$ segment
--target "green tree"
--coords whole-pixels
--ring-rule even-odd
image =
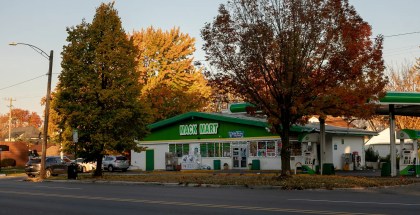
[[[91,24],[84,21],[75,27],[67,28],[68,35],[67,39],[68,43],[64,48],[62,54],[62,65],[63,70],[59,77],[59,82],[57,86],[54,108],[58,115],[59,128],[63,130],[62,137],[71,144],[72,130],[77,128],[79,137],[77,146],[66,145],[77,149],[77,155],[88,160],[96,160],[97,166],[94,175],[98,176],[102,175],[101,165],[103,155],[107,153],[121,153],[127,150],[140,150],[135,141],[144,137],[147,133],[148,114],[143,108],[138,99],[140,95],[140,87],[138,81],[138,75],[135,70],[136,64],[135,59],[137,51],[135,47],[128,38],[121,25],[121,21],[112,3],[108,4],[101,4],[98,8]]]
[[[140,76],[139,82],[142,84],[141,97],[141,101],[150,107],[153,117],[153,122],[161,120],[181,114],[190,111],[196,111],[203,110],[208,104],[208,100],[211,94],[211,88],[207,85],[207,81],[201,71],[201,70],[194,68],[192,55],[195,50],[194,44],[195,39],[186,34],[180,32],[179,28],[174,28],[168,31],[156,30],[153,27],[133,32],[131,37],[138,48],[137,64],[137,71]]]
[[[232,0],[226,5],[220,5],[218,16],[211,23],[207,23],[202,30],[202,36],[205,41],[204,48],[211,65],[217,68],[217,72],[208,74],[212,81],[220,84],[219,86],[234,90],[236,94],[242,95],[250,102],[260,107],[268,117],[269,122],[282,139],[281,159],[283,176],[290,173],[290,127],[297,123],[304,123],[309,115],[320,115],[322,120],[327,115],[342,116],[355,115],[368,118],[373,112],[374,105],[366,105],[367,99],[377,99],[384,94],[382,90],[386,82],[383,73],[384,67],[382,57],[382,37],[377,37],[375,41],[371,41],[371,27],[357,13],[347,0]]]

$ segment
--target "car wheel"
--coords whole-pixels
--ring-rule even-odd
[[[123,171],[121,172],[126,172],[127,170],[127,168],[125,168],[121,170]]]
[[[51,177],[52,173],[52,170],[50,169],[46,169],[45,173],[45,177],[47,178]]]
[[[114,170],[113,166],[111,165],[108,166],[108,171],[111,172],[115,171]]]

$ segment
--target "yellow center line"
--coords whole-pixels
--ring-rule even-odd
[[[56,194],[44,193],[24,192],[10,191],[0,191],[0,193],[12,194],[19,195],[25,195],[51,197],[69,198],[76,199],[99,200],[104,201],[127,202],[133,203],[154,204],[166,205],[183,206],[203,207],[210,208],[238,209],[241,210],[265,211],[278,212],[301,213],[310,214],[316,214],[349,215],[380,215],[382,214],[359,213],[344,212],[334,211],[312,210],[281,208],[254,207],[248,206],[235,205],[213,204],[186,202],[166,201],[152,200],[140,199],[118,198],[102,197],[98,196],[74,195]]]

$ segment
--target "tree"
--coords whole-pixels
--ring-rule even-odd
[[[11,126],[12,128],[23,127],[32,126],[39,129],[42,125],[42,121],[39,115],[35,112],[30,112],[29,110],[25,110],[17,108],[13,109],[12,110],[12,117]],[[5,115],[0,115],[0,136],[3,136],[8,133],[9,125],[9,114],[3,114]]]
[[[305,123],[308,115],[320,115],[322,120],[327,115],[342,116],[355,115],[368,118],[373,112],[374,105],[365,103],[369,99],[377,100],[383,93],[383,88],[387,81],[383,74],[384,67],[382,57],[382,37],[377,37],[374,42],[370,40],[371,28],[357,13],[347,0],[234,0],[219,7],[219,13],[212,23],[207,23],[202,30],[202,36],[205,41],[203,48],[211,65],[217,68],[218,72],[208,74],[212,81],[226,84],[238,94],[245,96],[247,100],[261,108],[268,117],[268,121],[281,137],[282,143],[281,155],[282,175],[290,174],[290,127],[297,123]]]
[[[201,110],[206,107],[211,91],[201,71],[194,67],[192,54],[195,50],[194,45],[195,39],[186,34],[181,33],[179,28],[174,28],[169,31],[155,30],[152,26],[144,30],[133,32],[132,38],[138,49],[137,62],[138,60],[137,71],[140,76],[139,82],[142,86],[141,95],[141,101],[150,106],[154,122],[178,115],[190,111],[194,111]]]
[[[415,65],[410,65],[408,64],[402,65],[397,69],[391,66],[388,70],[390,79],[389,83],[386,88],[389,91],[412,92],[420,92],[420,58],[417,60]],[[420,128],[420,117],[400,116],[395,116],[395,122],[396,126],[400,129],[416,129]]]
[[[138,74],[135,70],[136,64],[135,59],[137,51],[122,28],[121,22],[113,3],[99,5],[91,25],[84,21],[76,27],[67,28],[68,35],[67,39],[68,43],[63,49],[62,56],[62,73],[60,74],[55,96],[56,101],[52,103],[54,108],[58,115],[59,128],[63,130],[62,136],[67,142],[67,146],[76,148],[78,156],[90,161],[95,160],[97,165],[94,175],[98,176],[102,175],[101,165],[103,155],[107,153],[121,153],[127,150],[140,150],[135,141],[143,138],[147,132],[146,126],[148,121],[148,115],[139,101],[140,89],[138,82]],[[79,138],[76,146],[71,145],[73,129],[77,129]]]

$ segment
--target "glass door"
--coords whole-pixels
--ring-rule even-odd
[[[245,144],[242,144],[238,145],[233,145],[232,148],[233,167],[234,169],[238,169],[247,168],[247,155],[248,157],[247,149],[247,145]]]

